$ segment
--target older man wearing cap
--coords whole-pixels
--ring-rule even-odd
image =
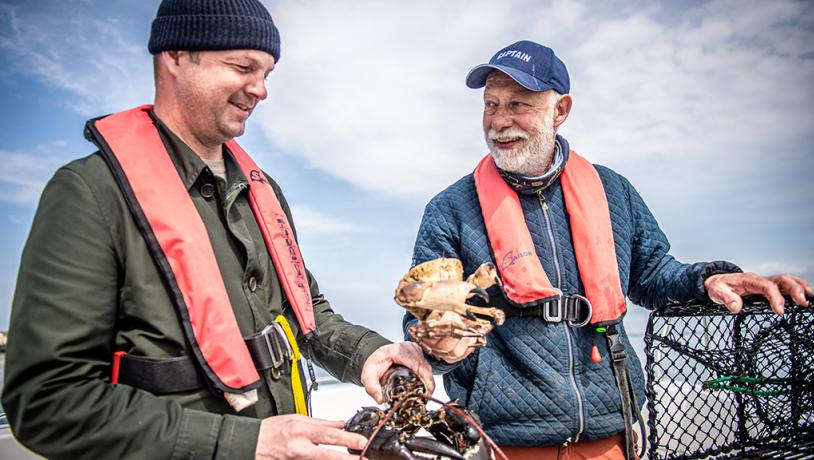
[[[89,121],[84,134],[100,151],[62,167],[45,188],[22,259],[10,325],[3,403],[16,437],[35,452],[50,458],[200,458],[354,458],[346,452],[318,447],[323,444],[362,449],[365,437],[343,431],[344,422],[309,419],[301,352],[313,380],[312,360],[345,382],[362,383],[373,397],[381,401],[380,377],[394,362],[409,366],[432,386],[431,370],[415,343],[392,344],[374,332],[348,323],[333,312],[301,260],[287,203],[279,188],[235,142],[256,105],[267,97],[265,79],[280,59],[280,38],[268,10],[257,0],[163,0],[153,23],[148,50],[154,55],[155,103]]]
[[[443,373],[447,393],[478,414],[486,430],[512,458],[632,458],[636,456],[632,425],[644,400],[644,381],[639,361],[629,342],[622,321],[627,299],[651,309],[670,301],[709,297],[737,313],[742,305],[741,294],[763,294],[778,314],[782,314],[785,293],[802,305],[812,290],[805,280],[787,275],[768,277],[740,273],[739,267],[727,262],[684,264],[669,256],[669,243],[639,194],[625,178],[605,167],[592,164],[573,151],[558,131],[571,110],[570,81],[566,67],[550,48],[528,41],[520,41],[498,51],[488,63],[475,67],[466,78],[468,88],[484,88],[483,128],[489,152],[473,171],[433,198],[426,208],[414,249],[414,265],[440,257],[459,257],[467,275],[485,262],[494,262],[502,278],[502,287],[490,295],[492,305],[503,308],[508,317],[504,325],[494,328],[484,348],[474,348],[475,338],[419,338],[419,342],[432,358],[435,371]],[[449,314],[434,326],[443,332],[461,321],[457,315]],[[417,320],[408,314],[404,320],[405,330]]]

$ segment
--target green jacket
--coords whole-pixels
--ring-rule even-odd
[[[295,412],[289,369],[284,370],[279,380],[272,380],[269,372],[261,373],[258,403],[237,415],[223,399],[206,390],[159,396],[122,384],[109,384],[112,354],[120,349],[137,356],[160,357],[191,355],[174,308],[148,250],[109,168],[98,153],[72,162],[58,170],[44,190],[23,255],[12,308],[2,400],[16,437],[33,451],[50,458],[168,458],[172,459],[253,458],[262,417]],[[227,181],[215,177],[199,157],[159,122],[161,136],[207,229],[219,267],[200,267],[201,271],[220,269],[243,337],[262,331],[281,311],[285,297],[247,200],[247,181],[229,154],[225,153]],[[298,332],[299,345],[320,366],[342,381],[359,384],[362,365],[370,354],[388,341],[370,330],[350,324],[332,311],[309,272],[318,337],[306,350]],[[291,213],[278,185],[269,180],[291,224]],[[287,311],[290,324],[297,330],[293,314]]]

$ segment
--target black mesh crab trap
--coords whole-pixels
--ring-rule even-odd
[[[729,313],[723,306],[702,304],[670,305],[650,315],[645,336],[650,459],[694,459],[703,458],[726,459],[814,459],[814,308],[798,307],[788,300],[784,317],[778,317],[764,301],[748,302],[739,316]]]

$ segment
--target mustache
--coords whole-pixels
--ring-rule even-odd
[[[495,130],[494,128],[490,128],[487,134],[487,138],[491,141],[503,141],[517,139],[522,139],[526,140],[530,137],[529,133],[522,129],[517,127],[510,127],[500,131]]]

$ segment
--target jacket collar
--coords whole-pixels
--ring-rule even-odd
[[[183,183],[189,191],[203,173],[214,179],[215,176],[201,158],[182,140],[173,132],[150,110],[149,114],[155,123],[161,139],[166,147]],[[227,148],[223,146],[223,154],[225,163],[228,185],[239,181],[248,182]]]

